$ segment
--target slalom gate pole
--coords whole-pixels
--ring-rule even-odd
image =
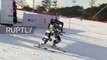
[[[71,18],[69,18],[69,30],[70,28],[71,23],[70,25],[71,22]]]

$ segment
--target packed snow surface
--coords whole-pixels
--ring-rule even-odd
[[[94,21],[83,20],[81,21],[80,19],[76,18],[72,18],[60,17],[59,21],[60,20],[63,21],[65,25],[64,26],[64,31],[67,33],[63,33],[63,36],[61,36],[62,42],[57,45],[60,49],[64,50],[67,52],[62,52],[54,49],[52,49],[56,51],[55,53],[40,49],[34,47],[33,45],[37,45],[41,40],[44,35],[44,34],[46,30],[45,28],[37,28],[33,34],[0,34],[0,60],[107,60],[107,23],[98,22]],[[22,21],[23,19],[23,13],[27,11],[18,11],[18,17],[19,21]],[[46,45],[47,48],[51,49],[52,42],[48,42]]]

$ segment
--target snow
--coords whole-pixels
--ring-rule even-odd
[[[82,22],[81,20],[76,18],[72,18],[60,17],[60,20],[64,22],[64,31],[67,33],[63,33],[63,36],[61,36],[62,40],[62,42],[57,45],[59,47],[68,52],[63,52],[55,50],[58,51],[54,53],[47,51],[43,50],[33,47],[33,45],[38,44],[41,40],[44,35],[44,33],[46,29],[38,28],[35,30],[34,34],[4,34],[0,34],[0,60],[107,60],[107,29],[107,23],[106,23],[91,21],[83,20]],[[18,11],[18,17],[21,22],[23,19],[23,13],[27,11]],[[48,42],[48,44],[46,46],[51,49],[50,47],[52,44],[52,42]]]

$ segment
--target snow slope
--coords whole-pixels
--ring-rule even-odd
[[[64,27],[64,31],[67,32],[62,35],[64,36],[61,36],[62,40],[62,42],[58,44],[58,47],[68,52],[62,52],[55,50],[58,52],[54,53],[47,51],[43,50],[33,47],[33,45],[38,44],[41,40],[44,35],[44,33],[46,29],[36,29],[34,33],[34,34],[4,34],[0,34],[0,60],[107,60],[107,29],[107,23],[98,22],[90,21],[85,20],[81,21],[80,20],[76,18],[72,18],[60,17],[60,20],[64,22],[65,23]],[[23,18],[22,17],[23,13],[17,13],[20,15],[18,15],[19,17],[17,18],[21,19],[20,22]],[[48,42],[48,44],[46,46],[50,48],[52,42]],[[24,11],[19,11],[22,12]]]

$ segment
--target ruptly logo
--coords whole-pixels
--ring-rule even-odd
[[[0,26],[0,34],[33,34],[36,28],[37,27],[31,26],[20,26],[10,27],[6,27],[2,26],[1,28]]]

